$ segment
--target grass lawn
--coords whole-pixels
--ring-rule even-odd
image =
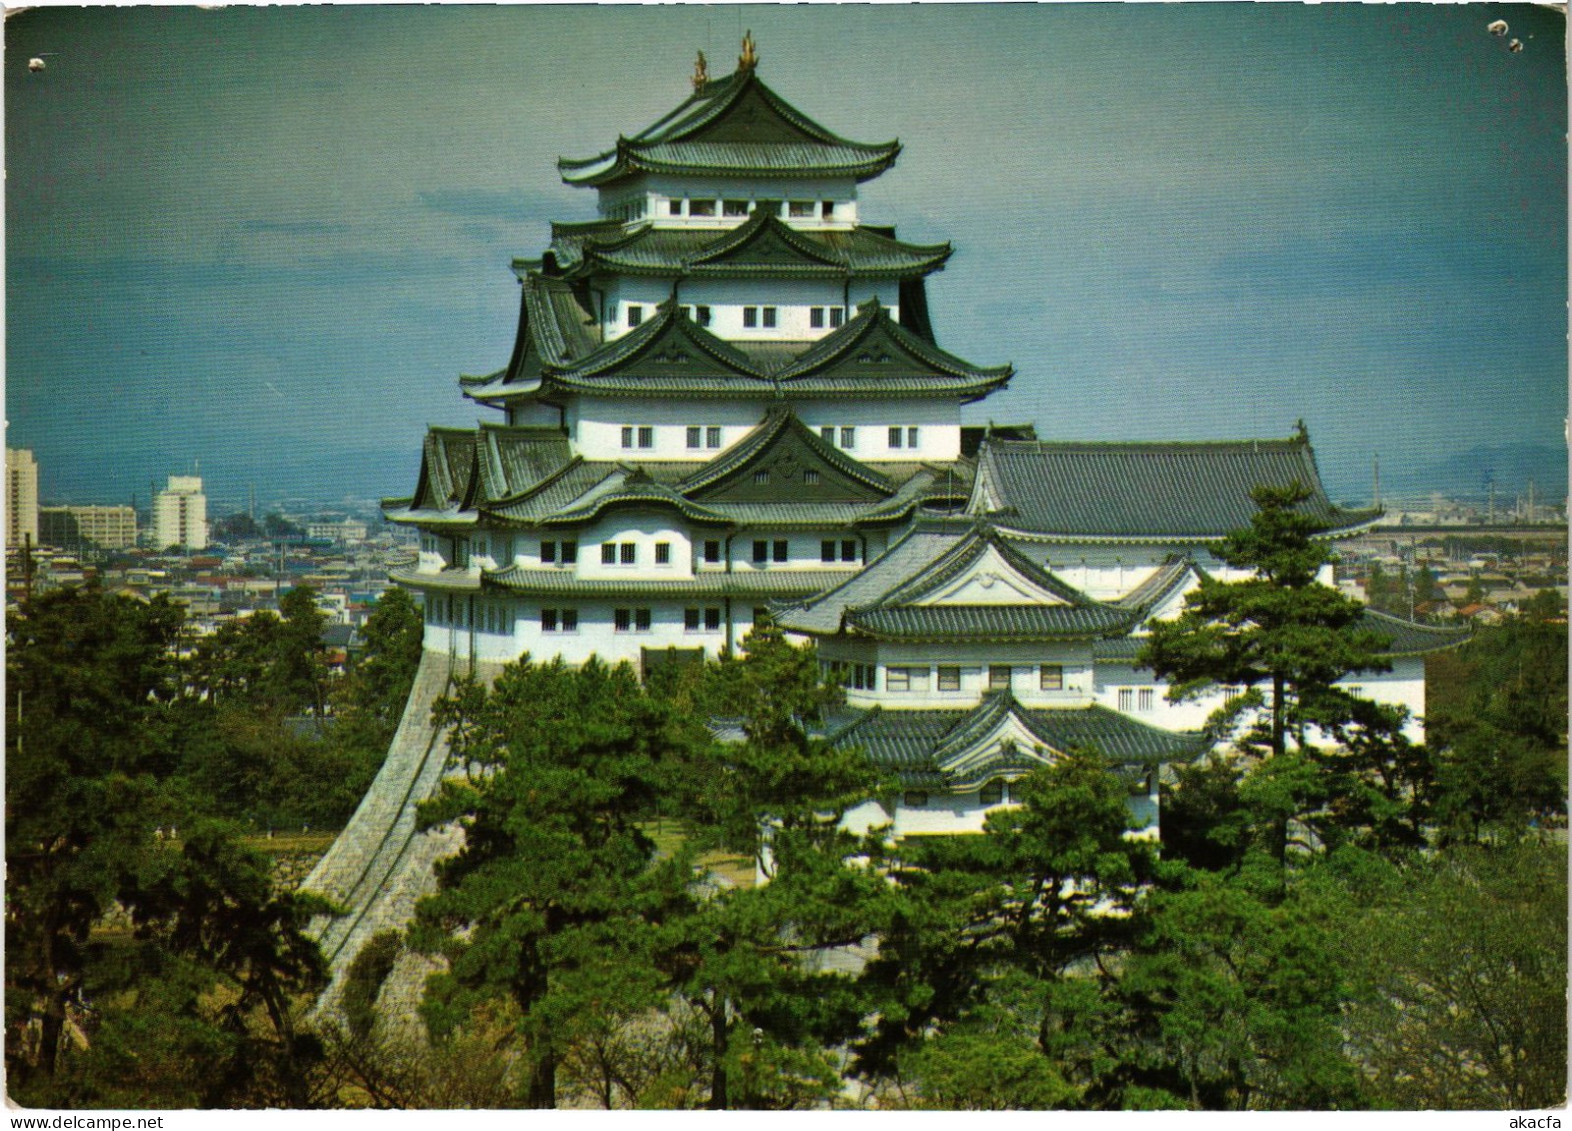
[[[750,857],[722,852],[708,852],[698,856],[698,864],[735,887],[753,887],[755,878],[754,860]],[[657,852],[666,855],[673,853],[686,842],[686,832],[678,821],[658,820],[644,823],[640,827],[655,842]]]

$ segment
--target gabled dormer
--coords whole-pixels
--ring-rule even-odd
[[[757,429],[747,438],[682,482],[679,489],[695,500],[718,503],[739,502],[879,502],[896,494],[896,486],[888,477],[846,455],[808,429],[787,407],[773,409]]]

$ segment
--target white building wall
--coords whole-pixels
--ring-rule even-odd
[[[842,818],[841,827],[859,836],[881,826],[890,826],[887,835],[896,839],[910,835],[981,833],[990,812],[1010,807],[1008,800],[989,806],[982,806],[976,790],[954,794],[930,793],[916,796],[907,792],[891,802],[867,801],[848,810]],[[1135,838],[1155,838],[1158,831],[1159,798],[1154,792],[1127,797],[1126,805],[1130,815],[1130,837]],[[918,805],[919,796],[926,798]]]
[[[7,490],[5,503],[6,519],[6,546],[22,546],[25,540],[36,546],[39,536],[38,466],[31,449],[6,449]]]
[[[854,315],[858,303],[876,295],[895,317],[898,313],[899,284],[892,280],[853,286],[849,309],[843,284],[832,280],[777,279],[733,279],[687,283],[679,289],[680,304],[710,306],[709,332],[728,341],[813,341],[831,332],[829,324],[815,330],[810,324],[809,307],[844,307],[847,320]],[[654,319],[658,305],[671,298],[671,280],[660,278],[628,277],[610,280],[605,286],[600,314],[605,340],[612,341],[638,328],[629,324],[629,306],[639,306],[640,325]],[[745,325],[744,307],[760,308],[754,327]],[[775,307],[775,326],[765,326],[762,308]]]
[[[643,512],[617,510],[578,530],[579,543],[576,576],[589,580],[683,580],[692,578],[692,543],[685,523],[673,511]],[[617,546],[614,564],[603,563],[603,545]],[[622,564],[621,547],[630,544],[634,547],[634,563]],[[656,564],[657,547],[663,544],[667,547],[667,564]]]
[[[996,665],[1011,667],[1010,691],[1017,700],[1030,707],[1084,707],[1097,700],[1090,644],[1068,643],[1058,646],[1019,644],[851,644],[833,639],[821,642],[819,657],[824,662],[840,661],[875,665],[877,686],[873,689],[846,688],[847,704],[860,707],[964,709],[976,705],[990,690],[990,669]],[[889,690],[889,668],[926,671],[922,689],[916,688],[916,678],[908,678],[909,691]],[[959,668],[960,690],[938,691],[938,667]],[[1043,690],[1041,668],[1045,664],[1060,668],[1063,689]]]

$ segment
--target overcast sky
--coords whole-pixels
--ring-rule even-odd
[[[918,242],[953,241],[957,254],[928,286],[939,344],[981,365],[1015,364],[1013,387],[968,411],[973,422],[1034,420],[1045,439],[1283,437],[1303,417],[1335,493],[1367,496],[1372,454],[1389,474],[1480,445],[1562,445],[1567,402],[1567,99],[1561,14],[1528,6],[1217,5],[245,8],[29,9],[5,21],[7,444],[36,450],[46,498],[117,501],[201,460],[213,494],[235,497],[282,465],[341,466],[372,494],[409,493],[426,423],[470,424],[487,413],[459,397],[454,379],[504,364],[518,316],[510,258],[540,254],[550,220],[590,217],[594,193],[561,186],[555,159],[595,154],[685,98],[697,48],[724,74],[751,27],[768,84],[830,129],[862,141],[902,140],[897,167],[864,189],[863,216]]]

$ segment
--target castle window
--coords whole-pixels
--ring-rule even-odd
[[[794,218],[805,218],[812,217],[815,213],[815,201],[790,201],[788,209],[788,216]]]
[[[638,445],[639,449],[651,449],[654,445],[654,430],[652,426],[640,426],[637,431]]]
[[[768,559],[768,543],[763,540],[754,540],[752,546],[752,560],[754,564],[764,564]]]
[[[989,807],[1000,804],[1004,796],[1004,785],[1000,779],[994,779],[981,788],[979,792],[979,801],[982,806]]]
[[[659,542],[655,544],[655,564],[660,565],[669,565],[671,560],[670,547],[670,543],[666,542]]]
[[[706,447],[710,449],[720,449],[722,442],[722,429],[718,426],[708,426],[706,429]]]
[[[830,200],[825,200],[821,202],[821,214],[824,219],[829,219],[833,217],[835,204]]]
[[[1154,710],[1154,699],[1155,701],[1154,689],[1150,688],[1142,688],[1138,690],[1137,701],[1137,710],[1147,712]]]
[[[683,215],[683,201],[675,199],[671,199],[667,201],[668,215],[675,217]]]
[[[762,325],[766,328],[775,328],[777,324],[776,316],[777,314],[777,308],[772,306],[766,306],[762,308]]]
[[[915,426],[907,427],[907,447],[914,450],[919,447],[919,428]]]
[[[902,449],[904,442],[904,433],[902,428],[898,426],[893,426],[888,428],[888,446],[892,449]]]
[[[834,445],[835,442],[836,430],[834,426],[824,426],[819,429],[820,438],[827,444]]]
[[[1007,690],[1011,687],[1013,674],[1011,665],[989,665],[989,690]]]
[[[841,545],[841,560],[845,562],[850,562],[854,563],[858,560],[857,549],[857,545],[855,540],[842,540]]]
[[[720,562],[720,542],[717,540],[705,540],[703,547],[703,558],[706,563],[716,564]]]
[[[1134,705],[1134,690],[1131,688],[1120,688],[1117,692],[1117,709],[1122,712],[1132,712]]]
[[[576,632],[578,624],[577,610],[572,608],[556,609],[542,608],[541,613],[541,628],[543,632],[558,632],[567,633]]]
[[[767,485],[770,481],[770,474],[768,470],[758,470],[754,472],[753,481],[755,485]]]
[[[576,564],[577,556],[577,541],[563,541],[561,544],[559,558],[562,565],[569,565]]]
[[[961,690],[960,668],[956,666],[940,666],[937,670],[937,691],[957,691]]]
[[[631,565],[636,563],[636,545],[632,542],[625,542],[620,544],[620,564],[627,565]]]
[[[910,669],[905,668],[891,667],[886,670],[886,690],[893,692],[905,692],[910,690]]]
[[[821,542],[821,561],[825,563],[833,563],[836,559],[836,543],[832,540],[825,540]]]
[[[1040,669],[1040,690],[1058,691],[1063,689],[1063,666],[1056,664],[1041,664]]]
[[[729,199],[724,201],[722,207],[724,217],[744,217],[749,214],[748,201],[739,199]]]
[[[814,469],[805,469],[802,474],[802,484],[811,486],[819,483],[820,479],[818,470]]]
[[[821,329],[825,327],[826,321],[826,307],[815,306],[810,308],[810,327],[814,329]]]
[[[721,611],[719,607],[710,607],[706,608],[688,608],[684,610],[684,626],[686,632],[714,632],[719,631],[721,624]]]
[[[635,445],[635,431],[633,427],[624,425],[621,429],[621,447],[624,449],[632,449]]]
[[[758,324],[758,308],[754,306],[745,306],[743,309],[743,324],[744,328],[756,328]]]
[[[540,545],[540,559],[543,564],[554,564],[556,561],[556,554],[557,544],[553,541],[542,541]]]
[[[684,611],[684,627],[686,632],[695,632],[699,630],[701,619],[701,610],[697,608],[686,608]]]
[[[789,541],[782,539],[773,541],[773,560],[778,563],[784,563],[788,561],[789,547]]]
[[[555,632],[559,630],[559,621],[558,610],[554,609],[545,608],[541,609],[541,632]]]
[[[690,200],[688,210],[690,217],[712,217],[716,215],[716,201],[705,199]]]
[[[845,312],[843,307],[831,307],[829,313],[829,323],[831,328],[837,328],[843,325]]]
[[[643,320],[643,307],[638,304],[630,304],[627,308],[627,324],[630,328],[639,326]]]
[[[601,544],[601,560],[602,564],[607,565],[615,564],[617,555],[616,543],[606,542]]]
[[[634,609],[620,608],[614,610],[613,621],[614,632],[646,632],[650,630],[651,624],[651,614],[649,608],[640,608]]]
[[[855,427],[851,426],[843,426],[840,430],[840,447],[849,450],[855,447]]]
[[[699,449],[702,445],[702,428],[697,426],[688,426],[686,430],[686,446],[690,449]]]

